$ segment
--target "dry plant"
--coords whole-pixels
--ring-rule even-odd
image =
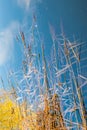
[[[84,86],[86,86],[87,84],[87,79],[85,75],[82,70],[83,70],[85,66],[85,65],[81,63],[87,59],[83,56],[86,51],[86,43],[75,43],[77,42],[72,43],[65,37],[63,32],[60,36],[57,36],[52,26],[50,24],[50,32],[52,39],[52,50],[50,55],[50,59],[47,60],[47,56],[46,58],[45,53],[47,51],[44,46],[45,46],[42,42],[40,36],[36,19],[36,16],[34,16],[32,25],[29,32],[29,41],[28,43],[25,37],[25,33],[21,31],[20,34],[19,40],[22,39],[23,55],[24,53],[22,68],[21,73],[17,74],[13,72],[9,75],[11,90],[9,90],[9,93],[5,92],[7,96],[3,95],[0,99],[0,130],[85,130],[87,129],[86,124],[86,111],[82,94]],[[15,83],[13,88],[12,82],[11,80],[13,76]],[[23,78],[17,79],[17,78],[18,75],[22,77]]]

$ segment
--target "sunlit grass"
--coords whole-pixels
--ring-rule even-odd
[[[80,64],[82,59],[80,54],[83,53],[82,47],[86,43],[73,43],[73,44],[63,35],[57,36],[52,26],[50,24],[50,31],[52,39],[52,50],[50,55],[50,59],[48,60],[46,55],[45,54],[46,48],[44,44],[40,44],[42,43],[37,25],[35,15],[34,18],[33,22],[29,35],[29,43],[27,43],[27,41],[25,37],[25,33],[21,31],[16,41],[20,41],[24,44],[21,44],[21,45],[23,49],[23,56],[24,54],[22,66],[21,73],[17,73],[13,72],[9,75],[10,84],[14,84],[14,88],[12,85],[9,91],[10,92],[5,92],[1,95],[0,100],[0,130],[62,130],[67,130],[72,128],[75,130],[83,129],[86,130],[86,123],[85,114],[84,101],[82,97],[82,88],[86,82],[86,80],[83,84],[82,78],[87,78],[82,74],[81,70],[81,66]],[[22,78],[17,79],[18,75],[20,78],[20,74]],[[14,79],[14,83],[12,83],[12,78]],[[38,48],[39,45],[39,49]]]

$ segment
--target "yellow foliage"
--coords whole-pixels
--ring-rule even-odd
[[[25,105],[24,103],[21,105],[20,106],[18,105],[9,98],[6,94],[7,93],[3,94],[3,96],[0,95],[1,96],[0,99],[0,130],[27,130],[29,127],[29,130],[35,130],[36,122],[37,121],[33,119],[36,119],[36,116],[34,112],[31,112],[29,109],[26,113],[25,109]],[[27,115],[25,114],[28,113]]]
[[[21,120],[20,112],[19,111],[19,107],[15,104],[17,103],[13,103],[7,96],[4,100],[4,98],[1,98],[0,105],[0,130],[16,130],[19,126],[19,124]]]

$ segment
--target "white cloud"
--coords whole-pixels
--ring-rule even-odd
[[[19,25],[17,22],[12,22],[14,23],[10,23],[12,24],[7,28],[1,31],[0,34],[0,66],[5,64],[7,61],[11,59],[13,53],[14,47],[14,36],[15,38],[14,34],[17,29]]]
[[[19,5],[19,6],[24,7],[27,11],[30,5],[31,0],[17,0]]]
[[[35,8],[35,7],[37,3],[41,3],[43,1],[41,0],[17,0],[18,5],[23,8],[27,11],[31,8]]]

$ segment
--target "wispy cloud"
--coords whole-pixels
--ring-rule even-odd
[[[17,0],[19,6],[24,7],[27,11],[30,5],[31,0]]]
[[[14,36],[15,38],[14,34],[17,29],[19,25],[19,23],[15,22],[14,22],[10,24],[10,26],[0,32],[0,66],[5,64],[7,61],[11,59],[13,53],[14,47]]]
[[[17,0],[18,5],[23,8],[27,11],[31,8],[37,6],[36,5],[36,4],[41,2],[43,0]],[[32,6],[33,7],[31,7],[31,6]]]

